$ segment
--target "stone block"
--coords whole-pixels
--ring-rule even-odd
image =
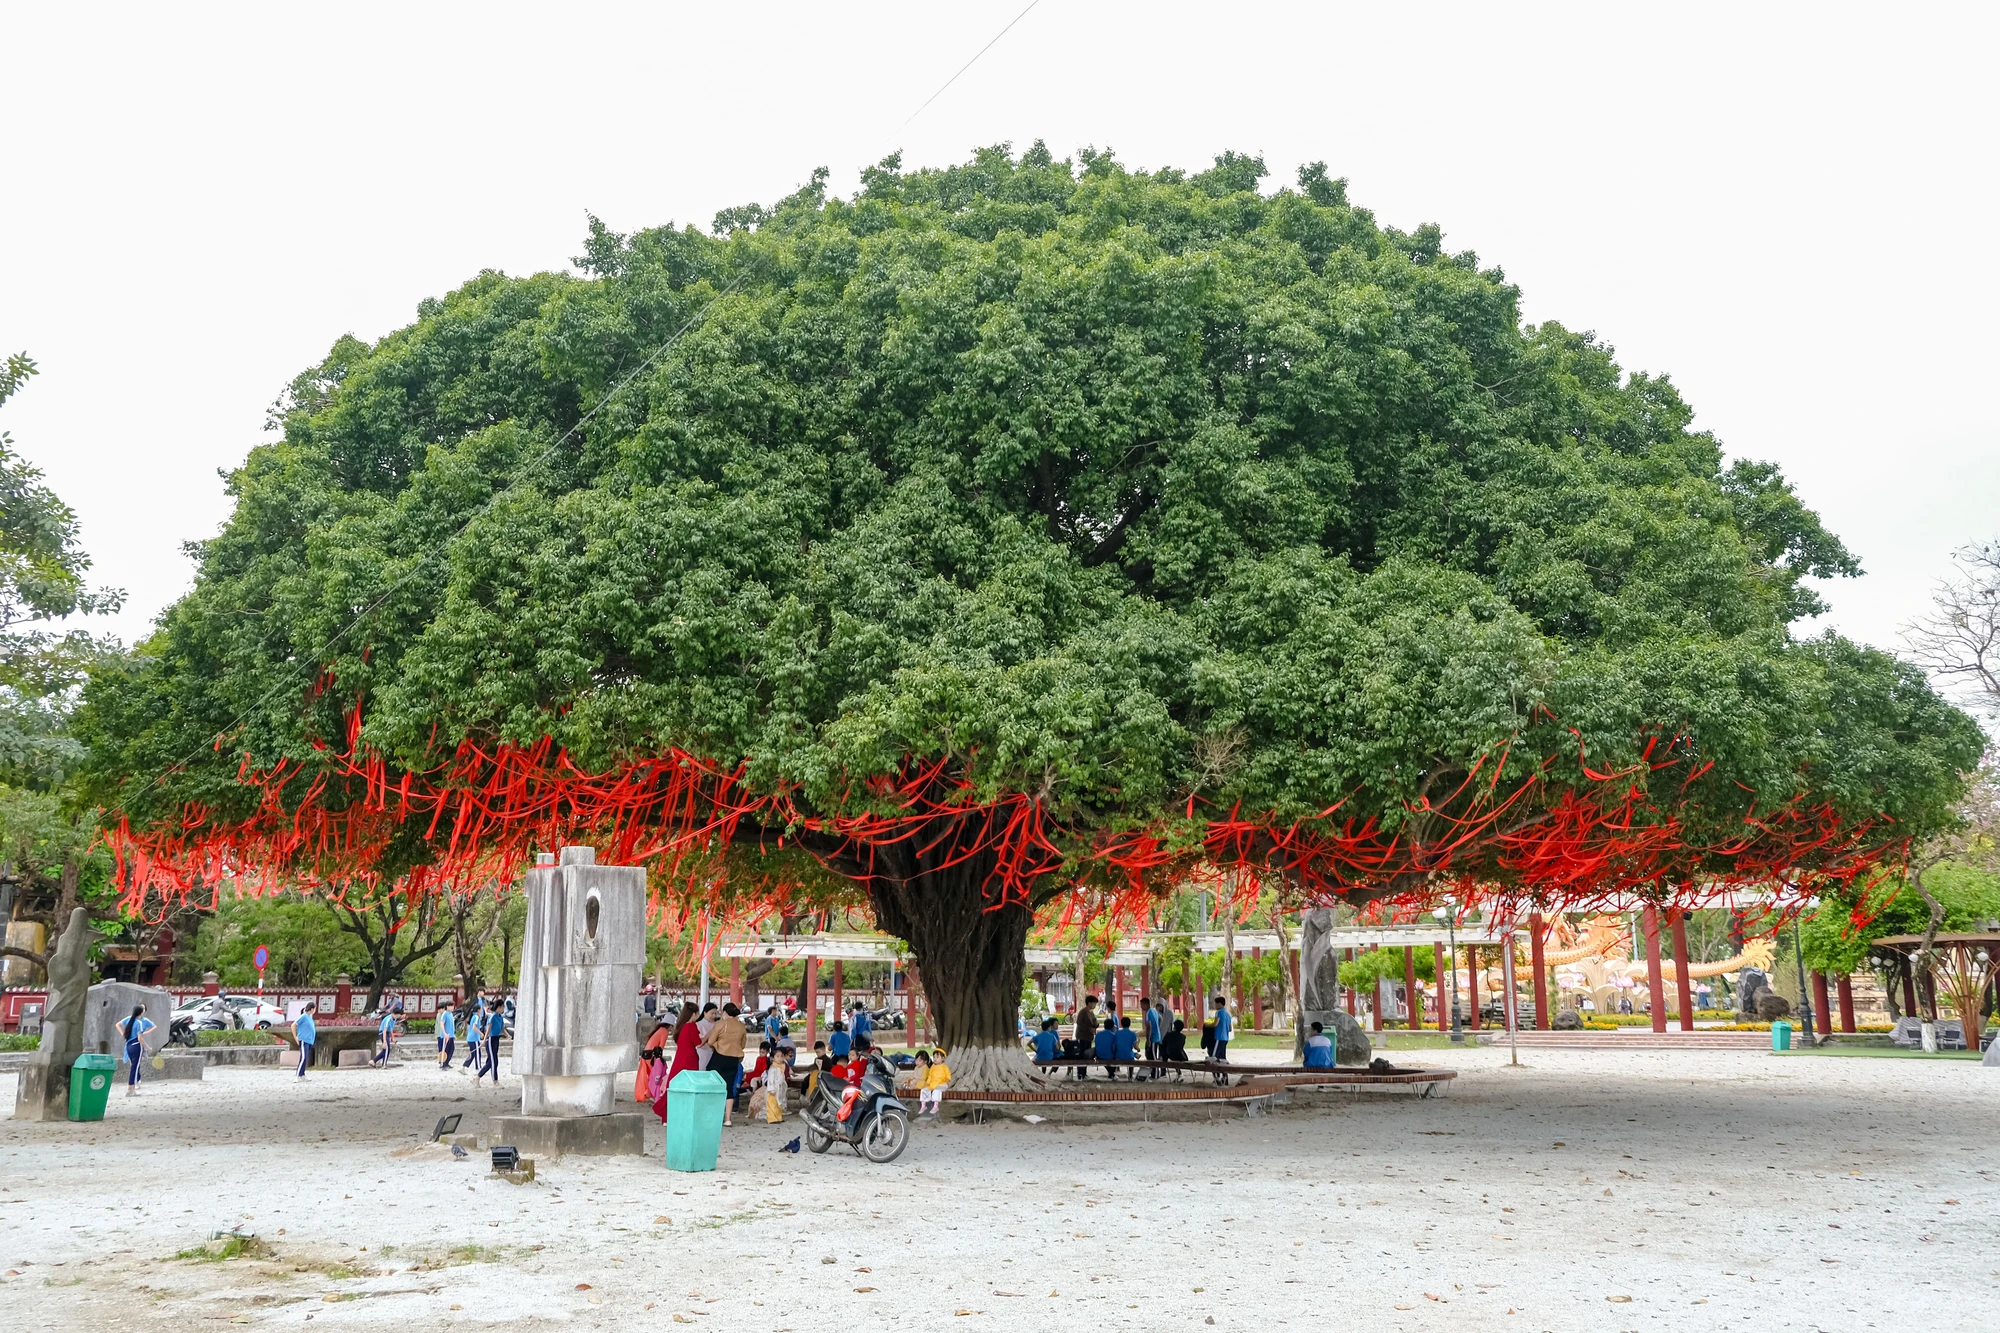
[[[650,1128],[659,1125],[657,1118],[644,1112],[622,1112],[596,1116],[494,1115],[489,1119],[487,1132],[483,1137],[489,1146],[513,1146],[525,1156],[554,1157],[564,1155],[645,1155]]]
[[[17,1100],[14,1116],[15,1121],[63,1121],[67,1119],[67,1103],[69,1079],[74,1056],[64,1059],[37,1059],[21,1067],[17,1087]]]
[[[208,1062],[199,1052],[171,1051],[159,1057],[164,1061],[162,1068],[154,1068],[150,1057],[141,1065],[141,1083],[156,1080],[199,1081],[203,1078]],[[128,1078],[129,1066],[121,1058],[116,1067],[116,1083],[122,1086]]]
[[[1358,1019],[1342,1010],[1334,1010],[1330,1034],[1335,1040],[1335,1060],[1337,1065],[1368,1065],[1373,1054],[1371,1041]]]
[[[193,1054],[210,1066],[257,1067],[275,1067],[281,1064],[296,1064],[296,1054],[274,1043],[269,1045],[204,1047],[198,1048]]]
[[[367,1048],[351,1048],[337,1051],[337,1068],[366,1068],[372,1063],[372,1054]]]
[[[143,1007],[156,1028],[145,1038],[152,1049],[165,1044],[171,1023],[172,999],[168,991],[124,982],[99,982],[88,989],[84,1019],[83,1050],[88,1053],[122,1055],[125,1042],[118,1028],[136,1005]]]
[[[331,1067],[346,1063],[340,1058],[349,1052],[360,1051],[365,1057],[372,1055],[376,1042],[376,1030],[371,1026],[319,1026],[314,1049],[313,1065]]]

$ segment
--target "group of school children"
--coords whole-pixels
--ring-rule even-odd
[[[440,1070],[451,1070],[459,1037],[464,1036],[466,1057],[458,1069],[473,1068],[476,1082],[490,1076],[497,1085],[499,1081],[499,1045],[507,1030],[508,1018],[506,1002],[491,997],[467,1001],[462,1019],[450,1002],[441,1005],[436,1017],[437,1060]]]
[[[872,1026],[865,1007],[857,1003],[850,1023],[835,1020],[827,1040],[815,1042],[810,1063],[795,1079],[796,1047],[776,1005],[758,1018],[762,1036],[754,1064],[742,1059],[748,1032],[737,1005],[709,1003],[703,1011],[685,1003],[673,1023],[660,1021],[641,1049],[641,1068],[635,1084],[635,1100],[651,1102],[663,1122],[666,1117],[666,1090],[673,1077],[685,1069],[705,1069],[723,1076],[727,1084],[724,1126],[731,1125],[739,1103],[761,1091],[766,1124],[783,1121],[790,1092],[796,1085],[810,1098],[821,1079],[858,1084],[867,1064]],[[951,1076],[943,1050],[918,1052],[920,1114],[937,1115]]]
[[[1097,995],[1090,995],[1076,1016],[1074,1037],[1062,1038],[1056,1018],[1048,1016],[1030,1040],[1037,1062],[1070,1061],[1103,1062],[1108,1078],[1117,1079],[1122,1069],[1128,1078],[1160,1079],[1167,1073],[1161,1068],[1137,1069],[1126,1063],[1141,1059],[1140,1040],[1143,1031],[1145,1061],[1178,1063],[1187,1061],[1185,1021],[1175,1017],[1166,999],[1140,998],[1140,1028],[1135,1028],[1131,1015],[1099,1015]],[[1205,1060],[1226,1063],[1235,1023],[1225,996],[1216,996],[1214,1018],[1202,1025],[1200,1037]],[[1071,1067],[1072,1079],[1088,1078],[1088,1065],[1080,1062]]]

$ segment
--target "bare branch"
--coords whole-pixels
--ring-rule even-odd
[[[1976,708],[2000,717],[2000,540],[1966,547],[1955,555],[1956,577],[1942,582],[1932,595],[1933,612],[1905,627],[1904,635],[1915,660],[1937,679],[1969,691]]]

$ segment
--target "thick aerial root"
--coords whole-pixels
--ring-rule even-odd
[[[1046,1089],[1046,1082],[1025,1050],[1017,1045],[978,1045],[949,1049],[947,1056],[954,1091],[999,1091],[1038,1092]]]

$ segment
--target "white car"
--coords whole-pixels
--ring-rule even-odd
[[[225,1003],[237,1021],[237,1025],[244,1030],[266,1030],[287,1023],[283,1010],[261,1001],[253,996],[231,995],[226,997],[210,996],[195,997],[173,1010],[173,1017],[198,1016],[220,1000]]]

